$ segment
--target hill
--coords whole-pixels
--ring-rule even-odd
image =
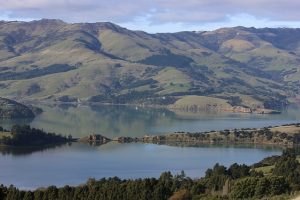
[[[170,105],[188,95],[207,96],[224,100],[233,106],[240,106],[255,109],[259,108],[278,109],[283,107],[289,102],[295,102],[300,97],[300,29],[278,28],[268,28],[260,29],[240,27],[224,28],[213,31],[167,33],[151,34],[140,31],[132,31],[108,22],[98,23],[77,23],[71,24],[58,20],[43,19],[38,21],[25,22],[11,21],[13,22],[0,21],[0,92],[2,96],[15,99],[74,102],[128,103]]]
[[[3,98],[0,97],[0,119],[3,118],[34,118],[35,116],[34,111],[35,113],[35,110],[40,112],[40,109],[34,108],[32,109],[26,106],[15,101]]]

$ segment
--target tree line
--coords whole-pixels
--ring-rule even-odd
[[[3,136],[1,140],[0,139],[0,144],[10,146],[39,146],[48,145],[52,144],[65,143],[72,140],[72,136],[68,136],[68,137],[51,133],[44,132],[44,131],[39,129],[33,128],[27,125],[14,125],[10,131],[10,135],[6,136]]]
[[[0,199],[7,200],[13,200],[17,199],[24,200],[54,200],[58,199],[67,200],[97,200],[144,200],[169,200],[215,199],[253,199],[268,198],[277,195],[287,195],[300,190],[300,165],[296,158],[299,153],[294,150],[287,150],[280,156],[275,156],[264,160],[252,166],[234,164],[227,168],[224,166],[217,164],[211,169],[207,170],[205,176],[199,179],[192,179],[186,176],[183,171],[177,175],[173,175],[169,172],[163,172],[159,178],[149,178],[130,180],[123,180],[117,177],[109,178],[104,178],[99,180],[89,179],[86,184],[74,187],[68,185],[60,188],[53,186],[43,189],[38,189],[34,191],[22,191],[13,186],[6,187],[2,185],[0,187]],[[261,166],[268,162],[270,164],[275,164],[271,174],[265,175],[261,172],[255,170],[253,166]]]

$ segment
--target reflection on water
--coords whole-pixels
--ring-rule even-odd
[[[31,124],[33,126],[65,134],[71,134],[75,136],[84,136],[93,133],[102,134],[108,137],[123,136],[141,136],[143,135],[154,127],[164,124],[168,124],[174,113],[166,110],[162,111],[153,109],[137,109],[133,107],[119,106],[108,106],[74,107],[68,107],[42,107],[45,111],[42,115],[38,116]],[[167,115],[168,117],[163,117]]]
[[[67,143],[69,144],[62,144],[50,145],[38,147],[9,147],[1,146],[0,149],[0,155],[5,156],[11,155],[14,156],[22,156],[29,155],[35,152],[42,152],[47,150],[50,149],[58,148],[67,145],[72,145],[72,143]]]
[[[1,118],[3,119],[0,118],[0,126],[1,126],[6,129],[9,129],[9,131],[11,127],[16,124],[29,124],[35,119],[31,118],[25,118],[13,119],[3,118],[5,119]]]
[[[192,147],[174,147],[162,145],[132,143],[130,144],[120,144],[112,142],[97,147],[79,143],[74,143],[70,146],[66,145],[59,147],[31,153],[23,156],[5,155],[0,155],[0,182],[6,185],[13,184],[18,187],[24,189],[29,189],[52,185],[62,186],[66,184],[73,185],[78,185],[85,182],[89,178],[93,177],[97,179],[117,176],[121,178],[159,177],[160,174],[165,171],[170,171],[175,174],[183,170],[191,177],[198,177],[203,176],[206,170],[212,167],[217,162],[223,165],[228,166],[234,163],[238,163],[253,164],[268,156],[282,154],[280,149],[270,147],[266,148],[256,148],[244,146],[240,147],[222,146],[200,146],[196,148]]]
[[[278,145],[266,144],[260,144],[242,143],[236,143],[218,144],[208,144],[196,142],[178,142],[170,141],[172,142],[166,141],[160,141],[162,142],[153,143],[149,143],[151,144],[162,145],[176,147],[190,147],[213,148],[250,148],[256,149],[256,148],[260,149],[271,150],[282,150],[286,148],[286,147]]]
[[[120,143],[116,142],[111,142],[106,143],[90,142],[78,142],[80,143],[71,142],[66,144],[62,144],[50,145],[38,147],[18,147],[0,146],[0,155],[5,156],[24,156],[32,154],[36,152],[41,152],[46,151],[52,149],[62,149],[66,147],[64,146],[81,145],[83,148],[83,145],[87,145],[87,147],[97,148],[104,145],[111,146],[111,143],[115,145],[115,147],[119,148],[123,145],[128,145],[128,143]],[[160,145],[174,147],[179,147],[183,148],[183,147],[206,148],[235,148],[258,149],[262,149],[271,151],[278,150],[282,150],[285,148],[284,147],[276,145],[272,145],[250,144],[199,144],[180,142],[169,142],[167,143],[164,142],[160,143],[130,143],[133,144],[137,144],[142,145],[140,144],[149,145]]]
[[[38,105],[45,111],[32,121],[0,121],[0,125],[8,128],[15,123],[29,123],[34,127],[57,133],[61,133],[65,135],[71,134],[74,136],[85,136],[92,133],[101,134],[111,138],[118,136],[142,136],[146,134],[159,134],[177,131],[183,131],[194,132],[216,130],[239,128],[250,128],[284,124],[298,122],[300,121],[300,112],[296,109],[292,109],[277,115],[264,115],[254,114],[232,113],[194,113],[174,112],[164,109],[145,108],[130,106],[105,106],[101,105],[83,106],[78,106],[62,104],[63,105]]]
[[[12,149],[8,148],[0,149],[0,183],[7,185],[12,184],[23,189],[29,189],[52,185],[62,186],[66,184],[77,185],[84,182],[90,177],[98,178],[117,176],[125,178],[158,177],[162,172],[167,171],[178,173],[183,169],[188,176],[195,177],[203,176],[206,169],[211,167],[217,162],[226,166],[236,163],[252,164],[268,156],[280,154],[282,150],[274,147],[250,146],[203,145],[195,147],[185,147],[185,145],[170,146],[162,145],[133,143],[129,144],[120,144],[112,142],[99,146],[93,146],[86,144],[76,143],[46,148]],[[267,115],[228,113],[184,113],[174,112],[164,109],[141,108],[129,106],[97,106],[39,105],[45,111],[33,120],[0,120],[0,126],[8,129],[14,124],[29,124],[33,127],[43,129],[49,132],[61,133],[66,135],[71,134],[76,137],[85,136],[92,133],[101,134],[110,138],[121,136],[139,137],[148,134],[160,134],[175,131],[184,131],[193,132],[251,127],[260,127],[298,122],[300,121],[300,112],[296,109],[277,115]]]

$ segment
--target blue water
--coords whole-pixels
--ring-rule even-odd
[[[94,147],[83,144],[74,144],[70,146],[66,145],[58,148],[39,151],[25,155],[12,154],[0,155],[0,182],[6,185],[12,184],[23,189],[32,189],[51,185],[62,186],[67,184],[72,185],[77,185],[85,182],[89,178],[94,178],[99,179],[103,177],[111,177],[116,176],[124,178],[158,177],[163,171],[170,171],[175,174],[183,170],[191,177],[200,177],[204,175],[206,170],[211,167],[217,162],[224,165],[228,166],[236,162],[239,163],[252,164],[262,159],[267,156],[280,154],[282,150],[274,148],[226,147],[207,146],[205,147],[174,147],[149,144],[123,144],[109,143],[99,147]]]
[[[12,120],[4,120],[0,121],[0,125],[8,128],[13,124],[18,123],[22,124],[27,123],[34,127],[66,135],[71,134],[74,136],[82,136],[94,133],[101,134],[112,138],[118,136],[142,136],[146,134],[163,134],[168,132],[181,131],[187,131],[192,132],[241,128],[249,128],[270,126],[298,122],[300,121],[300,114],[299,109],[291,109],[278,115],[245,114],[241,113],[192,113],[174,112],[164,109],[157,109],[123,106],[69,106],[65,105],[55,106],[51,106],[39,105],[43,108],[44,112],[32,121],[20,120],[10,121]]]
[[[89,178],[97,178],[116,176],[123,178],[158,177],[162,172],[167,171],[178,173],[183,169],[188,176],[195,177],[203,176],[207,168],[212,167],[216,162],[228,166],[236,162],[250,164],[257,162],[267,156],[280,154],[281,150],[277,148],[204,146],[200,147],[175,147],[150,144],[122,144],[110,143],[97,147],[75,143],[70,146],[66,145],[41,151],[29,149],[0,149],[0,183],[7,185],[12,184],[23,189],[32,189],[52,185],[62,186],[66,184],[75,185],[83,183]],[[298,122],[300,121],[300,112],[296,109],[291,109],[278,115],[266,115],[231,113],[188,113],[174,112],[164,109],[156,109],[122,106],[94,106],[40,105],[45,111],[33,120],[0,120],[0,125],[9,128],[16,123],[22,124],[26,123],[34,127],[66,135],[71,134],[78,137],[94,133],[101,134],[111,138],[118,136],[142,136],[146,134],[163,134],[174,131],[187,131],[192,132],[216,130],[239,128],[246,128],[270,126]]]

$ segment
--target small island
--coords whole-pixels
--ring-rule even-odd
[[[50,145],[55,145],[67,143],[73,141],[72,136],[68,136],[68,137],[51,133],[44,132],[43,130],[32,128],[30,126],[26,125],[14,125],[10,131],[6,130],[1,127],[0,128],[0,146],[4,146],[4,147],[8,146],[15,147],[38,147]]]

